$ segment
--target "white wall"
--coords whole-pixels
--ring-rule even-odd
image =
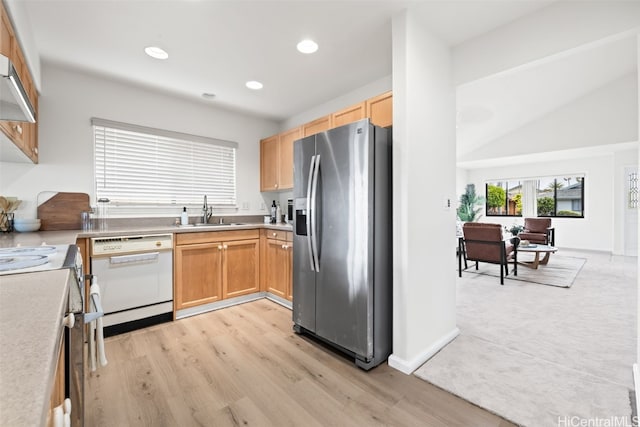
[[[582,45],[599,42],[606,37],[615,37],[619,34],[636,30],[640,25],[640,2],[634,1],[556,1],[550,5],[478,37],[474,38],[455,47],[453,54],[455,82],[458,85],[555,55]]]
[[[410,9],[393,18],[393,119],[394,127],[393,156],[394,274],[393,353],[389,359],[389,365],[408,374],[416,369],[458,334],[455,317],[455,271],[452,267],[454,250],[455,208],[443,209],[444,198],[455,199],[455,93],[451,78],[451,62],[450,51],[446,44],[429,34],[416,13]]]
[[[92,129],[89,118],[94,117],[187,133],[237,142],[237,198],[239,207],[244,202],[249,202],[250,210],[238,210],[239,214],[262,214],[259,208],[263,200],[259,191],[259,139],[277,132],[278,127],[275,122],[223,110],[96,76],[62,68],[43,62],[42,75],[43,84],[39,105],[39,164],[0,163],[0,194],[19,197],[27,202],[18,214],[26,216],[34,216],[36,208],[34,201],[40,191],[64,191],[88,193],[95,204],[93,166]],[[175,207],[175,213],[179,215],[180,207]]]
[[[480,149],[460,157],[460,161],[472,161],[544,152],[551,152],[563,149],[581,148],[634,141],[638,141],[638,120],[637,73],[633,73],[615,81],[550,113],[484,145]]]
[[[469,170],[468,175],[469,182],[475,183],[477,192],[485,196],[485,185],[487,181],[585,173],[585,218],[553,218],[552,223],[556,230],[556,245],[562,248],[573,248],[604,251],[613,251],[614,245],[614,228],[616,213],[622,206],[616,207],[617,199],[614,195],[623,187],[615,188],[616,163],[614,154],[608,154],[603,156],[562,161],[524,164]],[[481,221],[511,225],[515,223],[522,224],[522,218],[496,217],[490,217],[482,216]],[[637,151],[633,150],[626,152],[621,152],[622,156],[628,155],[632,159],[637,159]]]

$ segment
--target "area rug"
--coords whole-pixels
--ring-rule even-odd
[[[501,287],[496,277],[483,274],[465,274],[457,280],[457,324],[461,332],[458,337],[414,372],[416,376],[503,417],[516,424],[531,427],[569,425],[631,425],[632,409],[630,394],[633,389],[632,367],[636,354],[637,262],[635,258],[623,265],[612,262],[612,256],[586,254],[573,287],[565,290],[512,279]],[[581,258],[581,254],[576,251],[570,255]]]
[[[509,281],[520,281],[552,286],[567,288],[572,286],[578,273],[580,272],[586,260],[584,258],[561,256],[552,254],[547,265],[539,265],[537,269],[532,269],[522,265],[518,265],[518,276],[513,275],[513,269],[510,265],[509,275],[505,277],[505,284]],[[500,274],[499,266],[495,264],[483,263],[479,263],[478,270],[475,270],[475,262],[469,262],[469,268],[462,271],[465,273],[486,275],[499,278]],[[527,261],[534,258],[532,254],[519,255],[519,261]]]

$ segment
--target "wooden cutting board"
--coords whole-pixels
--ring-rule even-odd
[[[58,230],[78,230],[82,228],[81,219],[81,212],[91,210],[89,194],[83,193],[79,193],[59,192],[38,206],[37,210],[39,219],[41,220],[41,230],[49,231]]]

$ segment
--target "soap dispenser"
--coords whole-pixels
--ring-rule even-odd
[[[189,223],[189,217],[187,212],[186,207],[183,207],[183,211],[181,214],[181,225],[188,225]]]

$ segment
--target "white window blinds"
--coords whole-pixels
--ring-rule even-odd
[[[93,118],[92,123],[94,130],[96,192],[97,198],[107,197],[114,205],[194,205],[201,204],[205,194],[211,204],[232,206],[236,205],[236,155],[237,143]]]

